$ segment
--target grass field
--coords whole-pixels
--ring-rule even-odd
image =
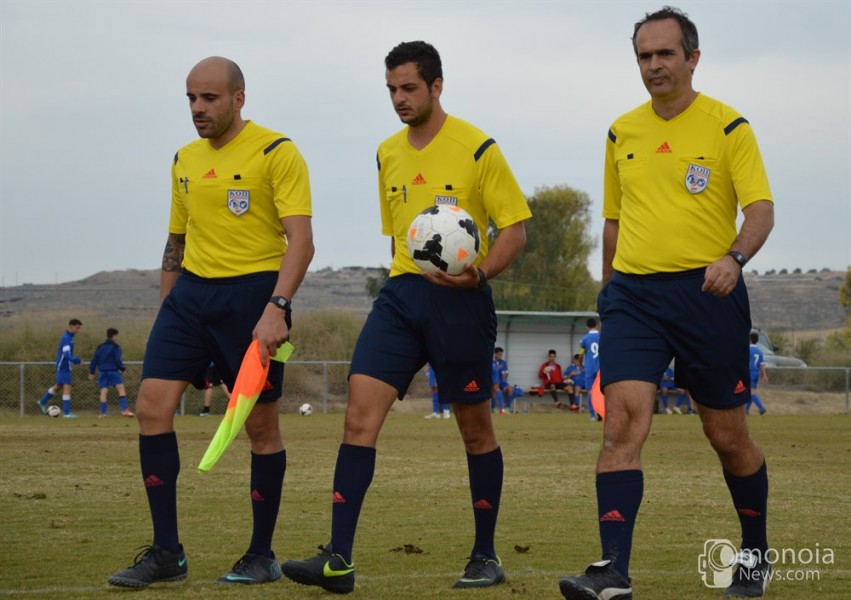
[[[137,546],[150,542],[150,520],[139,473],[136,422],[115,417],[100,421],[88,416],[74,421],[33,417],[0,419],[0,512],[3,526],[0,548],[0,595],[21,598],[117,598],[124,594],[179,598],[329,598],[333,595],[285,581],[253,588],[218,586],[212,582],[243,553],[249,539],[248,446],[242,435],[212,472],[201,475],[194,469],[219,421],[187,416],[176,419],[183,466],[178,490],[181,536],[190,563],[190,579],[180,584],[154,586],[141,593],[108,588],[106,577],[131,563]],[[472,542],[472,518],[464,454],[454,421],[423,420],[424,411],[391,412],[380,439],[376,475],[365,503],[355,545],[358,580],[354,597],[372,600],[448,598],[560,598],[556,583],[562,575],[577,573],[598,556],[593,466],[600,440],[600,426],[576,415],[540,413],[495,417],[507,469],[496,543],[508,575],[508,584],[481,591],[449,589],[461,573]],[[769,538],[774,548],[819,551],[823,563],[830,548],[832,564],[781,564],[806,581],[773,581],[767,597],[779,599],[848,599],[851,588],[851,475],[851,421],[846,416],[781,416],[751,417],[753,433],[768,454],[770,479]],[[696,567],[706,539],[738,539],[738,523],[718,466],[695,417],[659,415],[644,451],[645,495],[636,530],[632,569],[636,599],[720,598],[720,590],[705,587]],[[331,478],[342,427],[342,415],[282,416],[288,454],[284,498],[274,546],[280,560],[309,557],[329,536]],[[405,552],[405,545],[423,552]]]

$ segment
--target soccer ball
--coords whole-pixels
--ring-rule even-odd
[[[407,248],[413,260],[422,271],[432,273],[440,270],[452,275],[459,275],[467,265],[473,263],[479,252],[480,242],[478,229],[471,216],[461,208],[450,205],[436,205],[428,208],[415,217],[410,226],[407,237]]]
[[[313,414],[314,410],[311,404],[305,403],[300,406],[298,410],[300,415],[304,416],[308,416]]]
[[[52,405],[47,408],[47,415],[51,417],[57,417],[61,414],[61,410],[58,406],[54,405]]]

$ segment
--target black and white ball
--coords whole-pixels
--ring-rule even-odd
[[[300,415],[305,416],[309,416],[313,414],[314,410],[311,404],[305,403],[300,406],[298,410]]]
[[[409,228],[407,239],[407,248],[412,259],[423,272],[443,271],[451,275],[459,275],[466,266],[474,262],[479,252],[480,242],[478,229],[472,217],[463,209],[450,205],[436,205],[428,208],[415,217]]]

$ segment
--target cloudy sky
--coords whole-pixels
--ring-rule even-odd
[[[389,243],[379,231],[374,155],[378,143],[400,127],[385,90],[383,58],[400,41],[424,39],[436,45],[444,60],[444,106],[449,112],[474,123],[497,140],[527,195],[537,187],[564,184],[586,191],[593,200],[594,233],[599,239],[604,141],[611,120],[647,99],[632,53],[630,38],[634,22],[663,2],[611,1],[313,1],[305,2],[0,0],[0,285],[71,281],[105,270],[158,268],[166,236],[170,197],[169,166],[175,151],[196,136],[185,97],[185,75],[200,58],[220,54],[238,61],[247,78],[245,117],[291,136],[305,156],[311,171],[317,253],[311,268],[388,265]],[[702,1],[671,2],[687,11],[699,28],[702,56],[695,77],[696,88],[735,107],[748,118],[757,134],[776,200],[776,228],[750,269],[844,269],[851,265],[851,8],[849,1]],[[588,267],[599,278],[600,252],[593,254]]]

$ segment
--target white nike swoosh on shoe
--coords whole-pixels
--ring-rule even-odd
[[[599,600],[611,600],[619,596],[628,594],[632,592],[631,588],[606,588],[600,592],[598,596]],[[595,592],[589,588],[584,588],[592,594],[595,594]]]

